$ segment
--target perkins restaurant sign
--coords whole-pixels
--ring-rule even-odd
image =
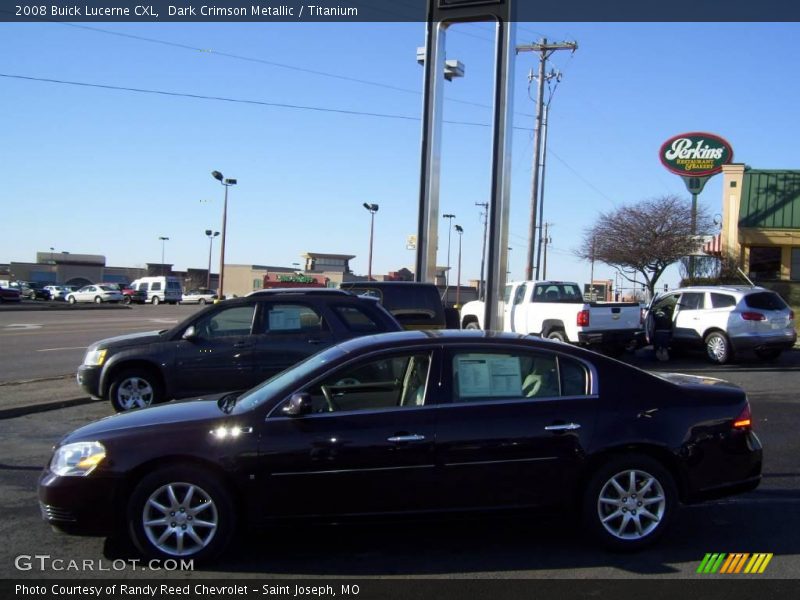
[[[731,145],[724,139],[714,134],[693,132],[682,134],[672,137],[662,145],[659,153],[661,162],[668,170],[677,175],[694,177],[705,176],[710,176],[721,172],[723,165],[731,162],[733,158],[733,151]]]

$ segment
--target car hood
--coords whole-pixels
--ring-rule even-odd
[[[214,395],[204,399],[175,401],[148,408],[133,410],[107,417],[84,426],[71,433],[63,440],[61,444],[79,441],[98,440],[110,435],[137,429],[169,424],[198,422],[217,419],[226,415],[216,401],[222,395]]]
[[[115,349],[130,346],[138,345],[160,341],[162,339],[162,335],[166,330],[141,332],[122,335],[103,339],[93,343],[88,350],[93,350],[99,348],[113,348]]]

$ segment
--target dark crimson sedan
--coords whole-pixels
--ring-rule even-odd
[[[512,334],[445,331],[396,332],[354,339],[328,348],[242,394],[170,403],[117,415],[78,429],[61,440],[40,480],[39,497],[44,518],[59,529],[74,533],[110,534],[122,525],[144,555],[207,559],[223,550],[236,529],[292,517],[316,518],[554,506],[574,511],[597,538],[611,547],[636,549],[652,543],[663,533],[677,506],[755,489],[761,478],[762,448],[752,429],[749,403],[742,389],[717,379],[674,374],[656,376],[592,352],[553,341]]]

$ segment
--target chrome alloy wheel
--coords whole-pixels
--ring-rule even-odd
[[[193,556],[209,545],[217,532],[219,524],[219,516],[217,508],[209,494],[197,485],[180,482],[173,482],[161,486],[148,497],[142,512],[142,524],[144,532],[151,544],[162,553],[173,556]]]
[[[119,386],[117,392],[117,398],[119,406],[124,410],[130,410],[136,408],[143,408],[151,405],[154,398],[154,391],[152,385],[145,379],[138,377],[127,377]]]
[[[602,488],[598,496],[597,511],[600,521],[606,531],[614,537],[623,540],[639,540],[647,537],[659,526],[664,516],[667,504],[665,492],[661,484],[655,477],[644,471],[632,469],[620,472],[609,479]]]
[[[721,336],[715,335],[708,340],[706,348],[709,357],[715,362],[720,362],[724,360],[727,354],[727,344],[725,339]]]

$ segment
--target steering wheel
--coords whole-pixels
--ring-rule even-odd
[[[346,386],[359,385],[360,381],[352,377],[346,377],[336,382],[335,386]]]
[[[332,394],[329,387],[325,385],[321,385],[321,390],[325,399],[328,408],[328,412],[335,412],[338,408],[336,404],[334,403]]]

